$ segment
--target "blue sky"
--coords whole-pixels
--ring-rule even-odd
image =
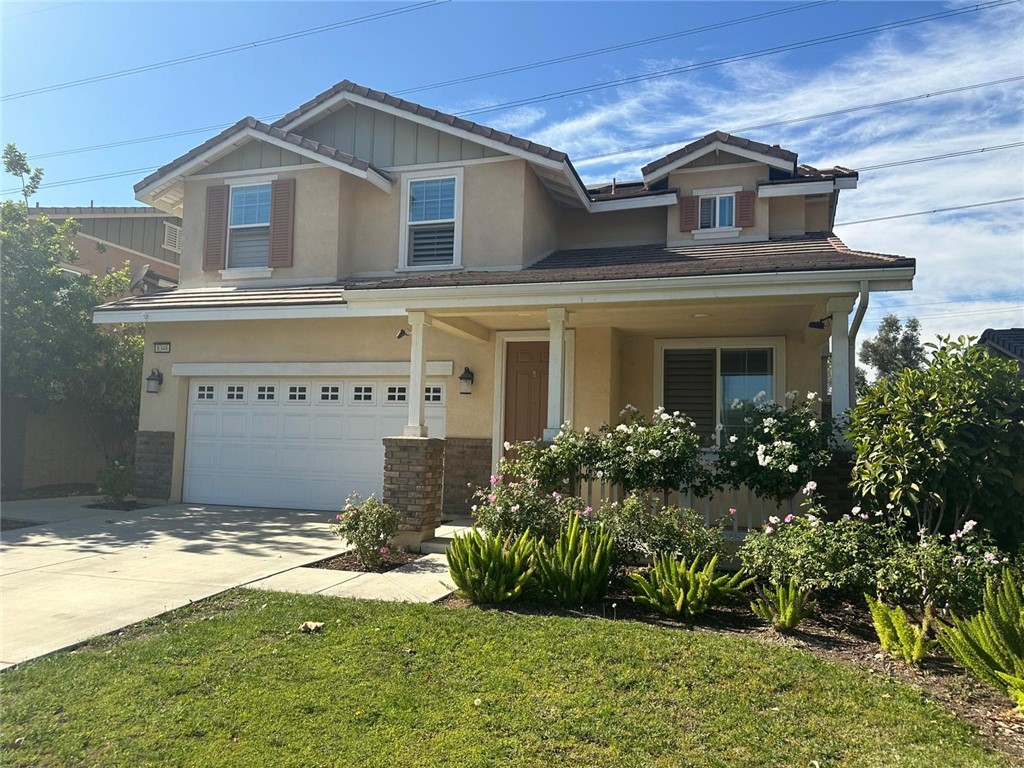
[[[641,165],[710,130],[723,129],[799,152],[801,162],[859,168],[1024,142],[1024,78],[1024,37],[1024,2],[973,4],[910,2],[703,3],[571,2],[306,3],[248,2],[19,3],[2,4],[2,133],[46,170],[46,184],[34,199],[43,205],[132,205],[132,183],[245,115],[273,119],[344,78],[452,113],[485,110],[466,117],[567,151],[586,182],[638,179]],[[850,247],[918,258],[915,292],[874,296],[864,329],[871,334],[886,310],[920,317],[926,338],[1024,324],[1024,201],[836,227]],[[863,171],[859,189],[841,194],[839,223],[1024,196],[1024,146]],[[144,72],[20,97],[25,92],[235,46],[242,50]],[[426,86],[641,41],[631,47],[441,87]],[[278,42],[250,45],[277,36],[395,11],[388,16]],[[819,39],[954,11],[964,13],[823,43]],[[195,133],[81,152],[72,150],[203,128]],[[513,107],[500,106],[569,89],[596,89]],[[881,107],[850,109],[955,89],[963,90]],[[17,183],[4,176],[4,198]],[[618,86],[618,79],[647,78]],[[111,178],[62,183],[111,174]]]

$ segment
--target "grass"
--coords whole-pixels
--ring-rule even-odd
[[[873,766],[998,766],[1006,763],[973,740],[971,729],[910,688],[862,671],[828,664],[805,652],[746,639],[668,629],[634,622],[519,615],[500,612],[375,603],[238,590],[96,641],[73,653],[56,654],[4,673],[3,766],[275,766],[676,766]],[[322,633],[304,634],[297,629],[304,620],[326,622]]]

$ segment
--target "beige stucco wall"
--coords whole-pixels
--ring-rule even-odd
[[[677,171],[669,174],[668,183],[670,188],[677,188],[682,196],[691,196],[695,189],[741,187],[743,191],[756,190],[758,181],[767,181],[769,177],[768,165],[752,163],[743,167],[693,173]],[[679,205],[673,205],[666,208],[667,216],[665,236],[667,242],[681,244],[727,242],[736,242],[736,238],[709,239],[695,240],[690,231],[679,231]],[[769,234],[769,200],[758,198],[755,201],[755,226],[741,229],[739,238],[755,238],[764,239]]]
[[[558,208],[541,181],[529,166],[524,163],[526,167],[524,182],[523,251],[523,262],[528,265],[544,257],[558,248]]]
[[[637,245],[663,243],[665,239],[665,208],[651,208],[591,214],[578,209],[560,209],[558,221],[558,248],[563,249],[573,249],[619,245]]]
[[[806,232],[805,217],[806,204],[804,196],[788,196],[768,199],[770,212],[769,233],[771,238],[802,235]]]
[[[464,169],[464,181],[462,247],[462,263],[466,269],[513,266],[518,266],[523,264],[524,218],[526,162],[521,159],[498,162],[469,165]]]
[[[829,200],[830,196],[824,195],[823,196],[810,199],[806,201],[806,222],[805,224],[807,232],[821,232],[830,231],[829,212]]]

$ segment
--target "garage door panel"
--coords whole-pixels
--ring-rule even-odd
[[[259,386],[270,386],[265,380],[238,378],[216,380],[198,379],[192,382],[186,441],[184,497],[187,502],[234,505],[337,510],[352,492],[381,497],[383,470],[383,436],[403,434],[407,416],[405,404],[380,402],[380,382],[365,379],[347,380],[279,381],[272,401],[268,389],[259,401]],[[426,423],[432,436],[444,436],[444,405],[431,404],[426,407]],[[229,386],[233,397],[227,400]]]

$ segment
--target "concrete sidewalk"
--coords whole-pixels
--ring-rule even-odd
[[[36,524],[0,533],[0,669],[65,648],[238,586],[281,591],[409,602],[434,602],[453,591],[444,554],[431,554],[385,574],[325,570],[301,567],[344,552],[348,547],[329,531],[334,515],[319,511],[253,509],[180,504],[127,512],[86,508],[96,496],[5,503],[0,511],[3,518]],[[438,534],[450,534],[461,527],[445,525]]]

